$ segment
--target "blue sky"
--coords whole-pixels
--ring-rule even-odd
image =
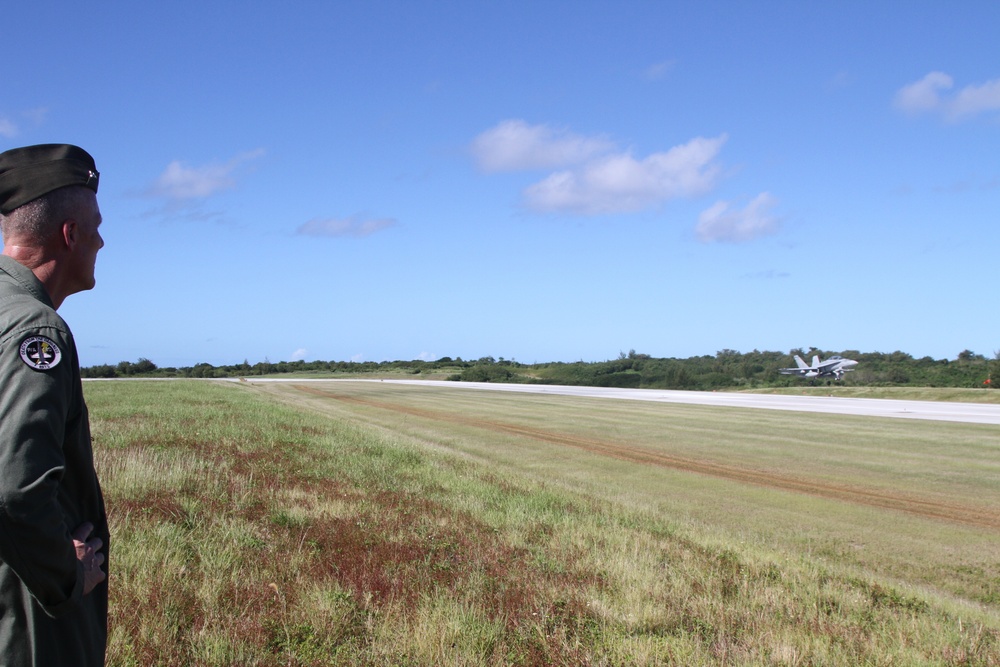
[[[994,292],[1000,184],[1000,3],[665,2],[267,2],[75,3],[38,1],[5,7],[3,85],[0,89],[0,149],[49,142],[78,143],[94,155],[102,175],[99,199],[105,221],[95,291],[69,297],[60,311],[73,328],[84,366],[146,357],[161,366],[291,360],[368,360],[502,357],[524,362],[609,360],[630,349],[655,356],[689,357],[723,350],[857,349],[953,359],[965,348],[991,357],[1000,347]]]

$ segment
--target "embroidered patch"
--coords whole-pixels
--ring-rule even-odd
[[[62,356],[61,350],[53,340],[44,336],[33,336],[24,340],[20,346],[20,355],[23,361],[30,367],[36,370],[48,370],[58,365]]]

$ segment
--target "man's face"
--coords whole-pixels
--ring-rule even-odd
[[[74,250],[74,257],[75,273],[77,292],[92,289],[97,282],[94,275],[97,253],[105,245],[99,230],[102,218],[97,202],[96,195],[91,194],[86,200],[86,204],[81,207],[75,218],[77,229],[77,244]]]

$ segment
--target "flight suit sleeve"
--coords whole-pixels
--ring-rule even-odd
[[[83,579],[67,521],[58,498],[60,481],[65,473],[64,441],[67,421],[73,408],[74,364],[75,349],[68,333],[55,327],[44,327],[36,329],[12,331],[0,343],[0,375],[3,385],[0,395],[0,559],[13,570],[48,615],[56,618],[71,609],[82,600]]]

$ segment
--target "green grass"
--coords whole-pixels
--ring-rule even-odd
[[[653,405],[549,396],[538,397],[358,382],[327,388],[197,382],[111,382],[86,384],[98,464],[112,521],[110,665],[889,665],[999,665],[1000,655],[1000,530],[990,517],[1000,513],[996,427]]]

